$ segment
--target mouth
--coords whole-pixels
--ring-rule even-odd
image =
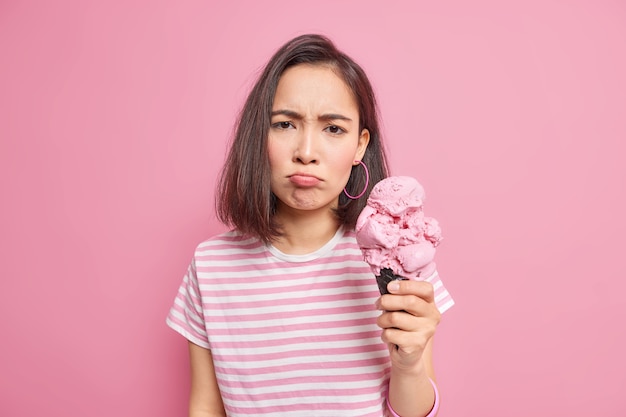
[[[313,175],[304,173],[298,173],[288,176],[290,182],[299,187],[311,187],[315,186],[321,182],[321,179]]]

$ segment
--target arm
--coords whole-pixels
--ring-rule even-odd
[[[191,386],[189,406],[189,417],[225,417],[226,415],[215,374],[211,351],[189,342],[189,348],[191,371]]]
[[[428,378],[435,382],[434,371],[432,365],[432,338],[422,356],[425,372],[405,372],[392,368],[389,391],[389,401],[396,413],[403,417],[415,417],[427,416],[432,409],[435,401],[434,390]]]
[[[434,381],[435,377],[432,359],[433,351],[433,337],[440,319],[440,314],[434,302],[434,293],[432,285],[426,282],[410,281],[394,281],[400,286],[394,290],[393,282],[389,284],[390,294],[382,296],[378,302],[378,308],[384,311],[378,319],[378,324],[383,329],[382,338],[388,345],[391,362],[391,372],[389,390],[389,401],[394,411],[402,417],[421,417],[429,415],[435,402],[434,390],[429,378]]]

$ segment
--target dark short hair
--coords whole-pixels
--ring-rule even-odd
[[[360,199],[352,200],[341,193],[336,214],[339,222],[348,227],[353,228],[373,185],[388,175],[387,163],[381,137],[376,100],[371,84],[362,68],[348,56],[336,48],[332,41],[322,35],[310,34],[296,37],[278,49],[266,65],[247,98],[238,118],[230,149],[219,180],[215,203],[219,220],[245,234],[256,236],[266,243],[281,235],[280,228],[273,216],[276,206],[276,198],[269,187],[271,176],[267,145],[273,102],[279,79],[286,69],[301,64],[328,65],[342,78],[354,95],[359,111],[359,132],[367,128],[371,136],[363,160],[369,169],[370,181],[366,192]],[[365,186],[365,175],[362,167],[358,165],[353,167],[346,189],[352,195],[358,195]]]

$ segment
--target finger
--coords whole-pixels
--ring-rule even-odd
[[[387,311],[404,311],[416,316],[425,316],[434,315],[433,309],[436,309],[435,305],[426,301],[426,300],[414,295],[396,295],[386,294],[388,295],[381,296],[377,305],[380,310]]]
[[[418,331],[420,328],[420,319],[417,317],[404,311],[386,311],[377,318],[377,325],[384,329],[398,329],[404,331]]]
[[[419,297],[429,302],[434,302],[434,288],[432,284],[425,281],[403,280],[393,280],[386,286],[390,294],[405,295],[411,294]]]
[[[390,328],[384,330],[381,336],[382,341],[388,345],[390,349],[398,351],[402,354],[412,354],[418,352],[422,352],[427,344],[431,336],[431,333],[412,333]]]
[[[388,311],[380,315],[377,319],[377,325],[383,329],[397,329],[406,332],[424,332],[429,333],[434,332],[439,322],[439,316],[425,317],[419,317],[408,313],[404,311]]]

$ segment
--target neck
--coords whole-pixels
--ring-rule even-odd
[[[278,220],[280,224],[283,235],[273,242],[274,246],[281,251],[288,254],[305,254],[313,252],[326,244],[335,234],[340,226],[336,218],[332,212],[325,210],[324,212],[316,213],[310,213],[306,216],[298,215],[292,215],[285,213],[276,214]]]

